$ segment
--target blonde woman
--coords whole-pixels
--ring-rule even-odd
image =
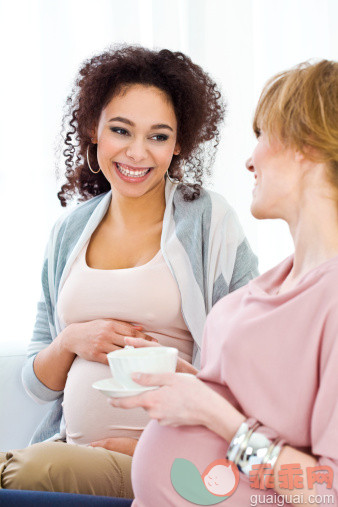
[[[176,374],[156,375],[134,375],[141,385],[162,385],[159,389],[124,400],[114,399],[112,406],[126,408],[142,406],[154,420],[148,425],[139,442],[134,457],[132,479],[136,499],[132,506],[148,507],[189,506],[190,502],[180,496],[171,482],[171,470],[176,457],[190,461],[184,481],[189,486],[189,467],[195,466],[200,474],[215,460],[227,458],[235,463],[240,471],[238,488],[228,499],[217,498],[224,506],[247,507],[253,494],[261,495],[258,503],[298,505],[338,505],[338,180],[338,63],[324,60],[314,64],[305,63],[272,78],[264,88],[257,107],[253,124],[258,143],[246,165],[255,180],[251,208],[252,214],[259,219],[281,218],[288,223],[295,247],[294,254],[274,268],[215,305],[208,317],[204,333],[201,370],[196,377],[184,378]],[[253,464],[259,467],[261,475],[256,487],[263,482],[263,489],[252,489],[250,479]],[[294,483],[285,481],[285,467],[294,467]],[[324,470],[326,480],[316,480],[312,474],[318,466]],[[142,339],[128,339],[127,343],[134,346],[145,344]],[[264,476],[262,465],[271,467],[272,475]]]

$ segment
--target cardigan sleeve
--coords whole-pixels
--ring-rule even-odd
[[[212,307],[220,299],[230,293],[245,285],[259,274],[258,269],[258,260],[256,256],[253,252],[245,235],[236,213],[230,206],[219,226],[219,258],[218,258],[212,297]]]
[[[55,391],[50,389],[41,382],[37,377],[34,371],[34,361],[38,352],[49,346],[52,341],[52,337],[48,320],[46,306],[43,295],[37,305],[37,315],[32,338],[28,348],[28,358],[22,369],[22,383],[27,393],[32,399],[38,403],[44,403],[56,400],[63,394],[63,391]]]
[[[232,292],[245,285],[252,279],[258,276],[257,257],[253,253],[247,239],[245,237],[238,245],[236,250],[236,254],[234,266],[229,286],[229,292]]]
[[[54,324],[54,310],[50,293],[51,259],[49,258],[50,254],[53,249],[56,226],[59,222],[52,229],[46,250],[43,265],[41,278],[42,288],[40,299],[37,305],[37,313],[32,337],[28,347],[27,356],[28,358],[22,369],[22,379],[23,385],[26,391],[31,398],[38,403],[44,403],[56,400],[63,394],[63,391],[55,391],[50,389],[41,382],[37,377],[34,371],[34,361],[37,354],[42,350],[50,345],[56,335]]]

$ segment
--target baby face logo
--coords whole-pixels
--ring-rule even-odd
[[[239,479],[239,473],[237,467],[233,463],[223,459],[219,459],[211,463],[202,474],[202,479],[209,492],[217,496],[225,496],[229,497],[233,494],[237,487]]]
[[[239,472],[236,466],[233,462],[223,459],[216,460],[209,464],[201,476],[195,465],[189,461],[184,459],[179,458],[174,461],[171,470],[171,481],[174,488],[178,494],[187,500],[198,505],[215,505],[225,500],[229,497],[236,491],[239,481]]]

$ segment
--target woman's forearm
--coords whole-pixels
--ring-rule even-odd
[[[280,495],[287,495],[289,500],[297,495],[297,505],[309,505],[309,496],[315,494],[315,490],[304,487],[290,488],[288,489],[280,487],[280,481],[279,474],[283,465],[300,465],[299,472],[302,478],[306,478],[307,474],[306,468],[316,466],[317,462],[316,458],[287,445],[282,448],[282,449],[274,467],[274,490]],[[240,426],[247,418],[220,396],[214,392],[216,396],[212,395],[205,417],[205,425],[214,432],[225,439],[229,443],[235,435]],[[303,502],[299,503],[299,498],[303,498]],[[306,486],[306,479],[302,482]],[[310,505],[317,505],[312,503]]]
[[[309,499],[310,495],[315,495],[315,489],[308,489],[307,487],[299,488],[284,489],[279,486],[279,474],[283,465],[301,465],[297,470],[301,470],[300,477],[305,479],[307,475],[306,467],[314,467],[317,465],[317,461],[314,457],[289,446],[284,446],[281,451],[274,467],[274,482],[275,486],[274,488],[277,493],[281,495],[287,495],[288,499],[292,499],[296,494],[298,498],[302,498],[305,500],[300,504],[297,499],[297,505],[309,505]],[[311,506],[315,506],[318,505],[311,502]],[[306,480],[304,480],[302,484],[306,485]]]
[[[69,331],[70,325],[57,336],[49,346],[42,350],[36,355],[33,366],[35,375],[45,386],[52,390],[59,391],[63,390],[66,382],[68,372],[75,358],[76,354],[69,351],[65,345],[66,338]]]
[[[208,404],[204,407],[204,425],[209,429],[223,438],[228,442],[232,440],[241,424],[246,420],[246,417],[236,409],[225,399],[214,391],[210,390],[210,396],[208,400]]]

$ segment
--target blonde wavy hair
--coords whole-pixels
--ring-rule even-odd
[[[281,141],[284,145],[292,147],[300,151],[309,159],[327,163],[330,181],[338,188],[338,62],[325,60],[321,60],[316,63],[304,62],[289,70],[278,74],[269,80],[262,91],[255,113],[253,123],[254,132],[258,135],[261,129],[270,137],[274,137]]]

